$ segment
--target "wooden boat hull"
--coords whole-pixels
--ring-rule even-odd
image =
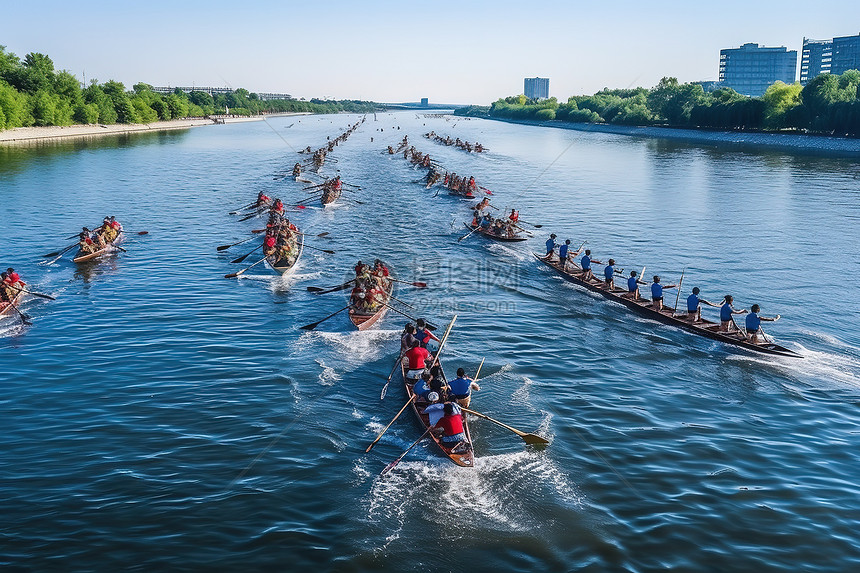
[[[106,247],[95,252],[81,255],[81,250],[79,249],[72,261],[75,263],[82,263],[92,261],[105,255],[110,254],[118,250],[114,246],[122,241],[123,235],[121,231],[117,238],[106,246]]]
[[[373,326],[386,315],[389,309],[387,306],[381,306],[379,310],[372,314],[365,314],[352,307],[352,302],[350,298],[350,307],[348,314],[350,322],[360,331],[367,330]],[[389,288],[387,292],[386,304],[390,301],[390,297],[393,293],[395,283],[392,279],[389,283]]]
[[[276,272],[283,276],[289,276],[294,272],[303,252],[304,240],[304,235],[299,235],[297,243],[298,249],[298,253],[294,262],[292,265],[286,265],[278,266],[277,263],[281,261],[273,261],[271,256],[266,256],[266,264]]]
[[[464,226],[468,229],[484,236],[490,239],[502,242],[521,242],[529,239],[526,237],[514,236],[516,237],[504,237],[486,232],[483,230],[467,223],[464,223]]]
[[[474,453],[472,447],[472,442],[469,425],[465,414],[463,414],[463,426],[466,437],[466,443],[469,447],[461,451],[455,452],[452,448],[442,443],[432,432],[428,434],[445,456],[449,458],[453,463],[463,467],[474,467]],[[426,401],[417,401],[414,393],[412,390],[414,383],[406,378],[406,370],[403,359],[400,364],[401,368],[401,374],[408,397],[412,400],[411,405],[413,411],[425,432],[429,427],[429,416],[424,413],[424,408],[428,405]]]
[[[24,295],[24,291],[18,291],[16,295],[13,296],[11,305],[9,302],[0,302],[0,317],[7,316],[7,315],[11,316],[16,313],[12,306],[14,304],[16,307],[22,299]]]
[[[322,205],[327,205],[333,203],[339,199],[343,191],[333,190],[328,190],[323,192],[321,199]]]
[[[774,355],[802,358],[801,354],[774,343],[765,343],[755,344],[741,339],[729,333],[718,332],[719,324],[705,320],[699,321],[694,325],[685,319],[686,314],[676,316],[673,309],[664,307],[661,313],[651,308],[650,302],[637,302],[629,298],[618,296],[627,289],[617,289],[613,292],[609,292],[603,282],[598,279],[591,281],[586,281],[568,271],[561,269],[556,263],[547,261],[536,253],[532,253],[535,258],[552,269],[566,280],[621,304],[648,318],[653,319],[665,324],[681,328],[689,332],[715,340],[757,352]],[[572,263],[568,265],[581,272],[581,268]]]

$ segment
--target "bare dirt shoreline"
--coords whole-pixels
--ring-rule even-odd
[[[21,127],[0,132],[0,144],[14,144],[71,138],[81,138],[147,132],[183,129],[220,123],[232,123],[252,121],[261,121],[268,117],[295,115],[304,115],[308,113],[285,113],[263,116],[241,117],[214,116],[210,118],[189,118],[155,122],[147,124],[118,124],[108,125],[98,124],[63,126],[31,127]]]

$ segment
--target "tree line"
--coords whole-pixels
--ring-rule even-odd
[[[804,86],[779,82],[772,84],[761,97],[748,97],[724,87],[707,94],[699,84],[680,84],[676,78],[664,78],[652,89],[605,89],[591,96],[573,96],[560,105],[555,98],[531,100],[522,95],[499,99],[489,107],[473,106],[456,110],[456,115],[479,116],[544,121],[557,120],[569,122],[602,123],[643,126],[654,125],[676,127],[736,130],[790,130],[860,137],[860,71],[850,70],[842,74],[821,74]]]
[[[326,101],[315,99],[308,101],[291,99],[285,100],[261,100],[256,94],[240,88],[228,94],[213,95],[200,91],[184,92],[178,89],[167,95],[152,91],[152,85],[137,83],[128,91],[123,84],[112,80],[101,84],[94,79],[85,88],[69,71],[55,71],[53,62],[46,54],[28,53],[22,60],[0,45],[0,130],[28,126],[64,126],[76,124],[150,123],[156,121],[192,117],[202,117],[225,112],[228,108],[231,115],[257,115],[263,113],[292,112],[335,113],[343,111],[361,113],[374,111],[380,107],[372,102],[354,100]]]

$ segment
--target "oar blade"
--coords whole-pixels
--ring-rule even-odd
[[[308,290],[306,291],[313,292],[322,292],[326,290],[320,287],[309,286],[305,288]]]
[[[241,256],[231,261],[231,263],[240,263],[244,261],[248,256],[248,254]]]
[[[529,445],[547,445],[550,443],[547,439],[532,433],[527,433],[521,436],[524,441]]]
[[[402,458],[399,458],[390,463],[381,471],[379,475],[383,476],[390,472],[392,469],[398,465]]]

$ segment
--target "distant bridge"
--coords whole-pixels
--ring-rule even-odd
[[[174,87],[152,87],[153,92],[167,95],[173,93],[178,89],[186,93],[197,91],[207,93],[212,96],[219,95],[228,95],[234,93],[234,89],[223,87],[191,86],[193,87],[183,86],[178,86]],[[286,100],[293,99],[290,94],[281,93],[255,92],[260,100]]]

